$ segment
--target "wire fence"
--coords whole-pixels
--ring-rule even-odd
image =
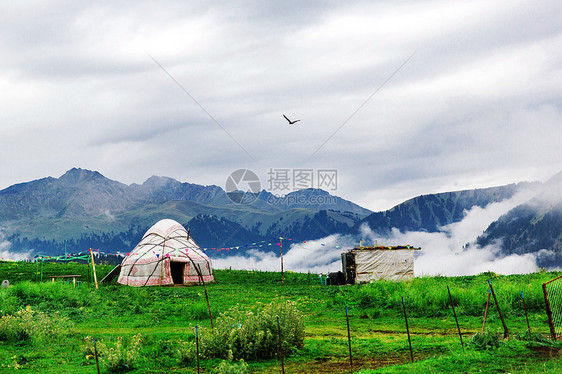
[[[551,331],[552,338],[556,341],[556,337],[562,334],[562,275],[543,284],[543,290],[549,326]]]

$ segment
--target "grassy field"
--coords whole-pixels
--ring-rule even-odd
[[[264,305],[294,303],[304,324],[304,344],[284,358],[285,373],[351,373],[345,308],[348,307],[354,373],[562,373],[562,361],[559,356],[560,345],[549,340],[541,284],[561,274],[541,272],[525,275],[499,276],[491,273],[462,277],[425,277],[406,282],[379,282],[357,286],[319,286],[317,274],[286,273],[285,285],[281,285],[280,273],[268,272],[215,270],[217,283],[206,285],[217,331],[233,320],[231,333],[248,328],[251,322],[241,316],[275,318],[259,312]],[[101,373],[124,371],[132,373],[197,373],[193,354],[196,324],[201,337],[210,336],[210,324],[204,286],[136,288],[102,284],[98,290],[91,284],[87,265],[74,263],[44,263],[43,282],[36,281],[36,264],[30,263],[0,262],[0,280],[9,279],[12,286],[0,291],[0,373],[97,373],[96,364],[92,354],[93,338],[105,349],[105,356],[120,356],[131,365],[115,369],[102,362],[100,368]],[[226,370],[222,359],[202,355],[200,361],[202,373],[262,373],[281,372],[279,357],[246,359],[247,368],[233,364]],[[509,338],[503,339],[503,327],[494,303],[489,306],[485,335],[474,335],[481,330],[488,289],[488,279],[492,281],[509,333]],[[47,275],[81,274],[82,284],[77,287],[62,281],[50,282]],[[465,346],[461,345],[446,286],[451,289]],[[402,297],[405,301],[414,359],[412,364],[403,312]],[[524,292],[532,335],[528,332],[520,291]],[[113,267],[96,265],[99,280]],[[271,322],[272,337],[278,338],[275,321]]]

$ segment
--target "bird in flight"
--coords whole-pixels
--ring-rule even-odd
[[[301,120],[296,120],[292,121],[286,116],[283,113],[283,117],[288,121],[290,125],[295,124],[295,123],[300,121]]]

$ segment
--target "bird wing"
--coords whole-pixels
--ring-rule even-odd
[[[290,121],[288,117],[287,119],[287,116],[283,114],[283,117],[290,123],[292,122]]]

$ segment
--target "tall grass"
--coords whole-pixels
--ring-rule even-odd
[[[368,315],[372,316],[385,315],[394,315],[401,309],[401,298],[405,298],[409,312],[413,315],[423,317],[436,317],[449,315],[451,307],[447,286],[449,286],[457,314],[461,316],[477,316],[482,315],[486,303],[489,290],[488,280],[490,280],[503,313],[523,315],[523,300],[521,294],[523,290],[527,310],[535,312],[544,310],[544,298],[541,284],[553,278],[553,273],[540,273],[530,274],[523,277],[519,275],[509,276],[501,276],[491,273],[485,273],[478,276],[451,278],[445,277],[423,277],[404,282],[379,281],[359,287],[355,293],[351,295],[348,301],[354,303],[362,310],[369,311]]]
[[[12,315],[5,315],[0,318],[0,341],[24,342],[29,341],[35,344],[51,344],[58,341],[59,338],[67,336],[74,332],[74,324],[66,317],[60,316],[57,312],[52,315],[48,315],[42,312],[38,312],[29,306],[18,311]]]
[[[93,272],[91,266],[89,268],[87,263],[71,261],[69,262],[58,262],[46,261],[41,263],[21,261],[17,262],[5,261],[0,261],[0,280],[8,279],[11,284],[24,281],[41,281],[41,273],[42,275],[42,281],[50,281],[49,276],[64,275],[80,275],[79,280],[83,282],[93,282]],[[113,269],[113,265],[95,264],[98,282]]]
[[[542,272],[524,275],[498,276],[492,273],[462,277],[420,277],[407,282],[381,281],[363,285],[333,286],[318,285],[316,274],[286,273],[285,286],[280,285],[280,273],[222,270],[215,271],[217,283],[207,285],[217,335],[212,337],[204,287],[156,287],[138,288],[104,284],[97,290],[89,281],[76,288],[66,282],[30,281],[35,269],[24,263],[20,269],[12,264],[0,263],[0,274],[6,274],[4,267],[9,265],[12,274],[21,273],[23,280],[12,280],[9,289],[0,289],[0,316],[4,330],[0,334],[0,367],[14,367],[14,354],[24,355],[16,362],[23,370],[46,369],[42,372],[72,372],[75,367],[94,364],[75,351],[86,335],[95,336],[109,348],[120,352],[113,361],[116,371],[132,368],[132,372],[189,372],[195,365],[195,349],[194,324],[200,324],[202,360],[206,372],[210,372],[230,356],[247,359],[251,372],[270,373],[276,362],[266,357],[275,357],[278,349],[276,315],[280,316],[284,353],[294,351],[287,361],[295,373],[305,367],[322,367],[317,372],[340,372],[348,363],[341,361],[348,355],[343,305],[350,306],[354,361],[366,368],[371,361],[388,367],[410,360],[404,337],[395,335],[403,327],[402,300],[404,295],[409,317],[421,317],[412,321],[414,354],[428,364],[413,364],[423,372],[463,372],[471,354],[493,359],[488,350],[468,350],[465,356],[458,351],[450,351],[451,343],[457,341],[456,330],[451,328],[452,313],[447,290],[449,285],[458,316],[464,317],[463,331],[471,334],[480,328],[488,290],[488,280],[492,281],[502,310],[513,333],[526,330],[521,293],[524,292],[533,332],[547,336],[548,328],[544,322],[544,304],[541,284],[561,274]],[[516,361],[520,355],[531,355],[536,362],[547,362],[542,357],[526,349],[527,342],[502,340],[500,348],[490,350],[521,367],[528,364],[526,360]],[[293,304],[294,314],[306,321],[306,330],[286,325],[285,311],[279,309],[262,310],[273,301],[282,305]],[[60,274],[87,272],[86,264],[58,264]],[[126,363],[123,358],[134,336],[143,333],[142,342],[134,344],[137,355]],[[245,370],[239,362],[226,360],[222,368]],[[38,345],[43,327],[48,340]],[[396,372],[410,372],[410,367],[397,367]],[[32,326],[36,338],[30,336],[25,326]],[[56,335],[49,335],[58,325],[62,328]],[[94,367],[82,368],[84,372],[96,372]],[[46,323],[34,326],[32,322],[39,319]],[[286,340],[296,342],[293,346],[301,349],[290,348]],[[77,330],[77,334],[67,335],[66,331]],[[491,321],[489,331],[495,331],[492,327],[496,321]],[[22,269],[31,269],[27,277]],[[27,316],[21,310],[33,310]],[[511,354],[513,346],[520,350]],[[430,333],[421,332],[427,327]]]

